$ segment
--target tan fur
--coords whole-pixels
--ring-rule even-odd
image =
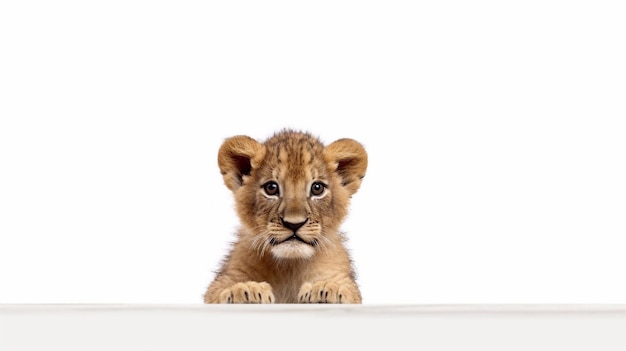
[[[291,130],[281,130],[263,143],[246,136],[235,136],[225,140],[218,153],[218,164],[226,186],[233,192],[237,212],[241,225],[236,240],[204,296],[204,303],[361,303],[362,299],[349,254],[344,244],[345,238],[339,229],[347,213],[351,196],[358,190],[367,168],[367,153],[361,144],[351,139],[340,139],[326,146],[310,134]]]

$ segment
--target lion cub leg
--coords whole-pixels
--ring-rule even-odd
[[[251,304],[274,303],[275,299],[270,284],[263,282],[248,281],[237,283],[227,288],[207,294],[206,298],[206,302],[212,303],[232,304],[247,303]]]
[[[304,283],[299,290],[298,299],[299,303],[329,303],[352,304],[361,304],[361,295],[358,289],[354,283],[346,283],[344,284],[331,281],[319,281],[314,283]]]

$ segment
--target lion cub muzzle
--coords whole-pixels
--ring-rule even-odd
[[[279,239],[273,238],[270,241],[271,244],[275,246],[292,240],[301,242],[302,243],[313,246],[317,245],[317,241],[314,239],[310,241],[306,240],[300,235],[296,232],[308,222],[308,218],[304,221],[297,223],[293,223],[286,221],[281,217],[280,220],[282,225],[286,228],[290,230],[291,235],[283,239]]]
[[[310,258],[316,250],[314,249],[318,242],[316,239],[309,238],[306,234],[298,233],[309,222],[309,218],[302,219],[302,217],[291,217],[287,218],[280,216],[280,222],[284,228],[288,229],[287,236],[274,237],[269,241],[272,246],[271,251],[274,257],[283,259],[284,258]]]

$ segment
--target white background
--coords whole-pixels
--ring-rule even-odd
[[[626,12],[622,1],[222,1],[124,1],[2,1],[0,12],[0,303],[199,303],[237,227],[230,191],[224,186],[216,164],[216,152],[224,138],[242,133],[262,140],[284,126],[308,130],[327,143],[344,136],[363,142],[369,153],[370,166],[360,191],[353,198],[350,214],[344,225],[366,303],[626,303],[625,255],[626,210]]]

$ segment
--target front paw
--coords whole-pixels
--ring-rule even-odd
[[[221,292],[219,296],[219,303],[237,304],[242,303],[258,304],[263,303],[273,303],[275,300],[271,286],[265,282],[259,282],[249,281],[247,282],[243,282],[237,283]]]
[[[333,303],[350,304],[361,303],[361,299],[359,291],[355,286],[343,284],[340,284],[328,281],[320,281],[313,284],[309,283],[304,283],[299,290],[298,299],[299,303]]]

